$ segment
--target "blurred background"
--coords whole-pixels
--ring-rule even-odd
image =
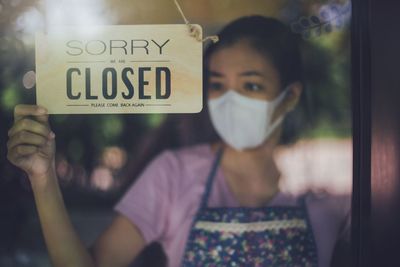
[[[179,0],[182,8],[190,22],[202,25],[206,35],[216,34],[223,25],[238,17],[257,14],[275,17],[286,23],[302,40],[308,112],[307,126],[298,142],[282,148],[276,157],[284,175],[282,186],[284,190],[301,192],[307,190],[345,195],[351,193],[352,167],[352,152],[350,82],[350,33],[349,29],[351,9],[350,0],[278,0],[274,1],[258,0]],[[57,31],[58,26],[72,25],[147,24],[165,24],[184,23],[172,0],[0,0],[0,266],[50,266],[37,218],[29,183],[25,175],[9,163],[6,158],[7,132],[13,121],[13,107],[19,103],[35,103],[35,75],[34,34],[38,31]],[[113,217],[112,207],[151,159],[162,150],[209,141],[216,137],[209,124],[206,108],[200,114],[102,115],[51,115],[51,126],[57,137],[57,159],[56,166],[68,210],[75,225],[86,243],[90,244]],[[134,265],[157,266],[160,262],[146,262],[146,252]]]

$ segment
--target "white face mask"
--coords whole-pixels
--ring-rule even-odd
[[[244,96],[238,93],[233,90],[229,90],[221,96],[217,98],[209,100],[208,104],[211,120],[217,132],[224,141],[235,149],[240,150],[257,147],[263,143],[282,122],[284,115],[281,116],[272,123],[272,116],[277,106],[282,102],[287,90],[286,89],[275,99],[270,101],[255,99]]]

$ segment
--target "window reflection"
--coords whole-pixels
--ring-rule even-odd
[[[258,14],[279,18],[291,27],[292,31],[302,36],[303,40],[302,50],[304,59],[309,125],[298,142],[280,149],[275,157],[282,172],[281,189],[298,195],[307,191],[337,195],[347,195],[351,194],[352,156],[349,60],[350,56],[350,40],[349,25],[351,1],[281,1],[181,1],[186,14],[192,21],[204,25],[205,35],[213,34],[229,21],[245,15]],[[216,139],[216,135],[208,120],[208,115],[206,111],[200,114],[190,115],[132,115],[54,116],[51,122],[58,141],[56,170],[65,190],[73,193],[65,195],[67,203],[75,201],[90,204],[90,196],[96,201],[98,196],[110,196],[102,205],[110,212],[109,206],[116,201],[155,155],[167,148],[175,148]],[[1,51],[8,51],[0,54],[1,74],[0,85],[1,121],[11,123],[11,112],[16,103],[34,102],[34,90],[24,90],[34,87],[34,52],[33,32],[44,28],[56,30],[56,25],[67,24],[79,25],[98,24],[182,23],[172,1],[69,1],[67,13],[63,1],[42,1],[48,17],[43,16],[39,2],[10,1],[10,4],[0,2],[0,27],[6,34],[0,37]],[[18,182],[12,180],[21,174],[7,164],[1,164],[1,174],[9,179],[5,186],[15,185],[18,193],[11,196],[9,200],[20,204],[12,210],[5,208],[18,223],[10,227],[17,234],[2,241],[3,246],[14,252],[2,258],[0,264],[14,261],[23,264],[27,262],[33,266],[46,266],[34,257],[45,258],[44,244],[22,236],[39,236],[38,224],[33,223],[32,207],[27,207],[26,200],[28,193],[26,189],[20,189]],[[97,216],[95,208],[88,208],[88,216]],[[38,257],[31,251],[38,245],[41,249]],[[6,140],[6,131],[2,131],[2,142]],[[91,227],[82,223],[83,232]],[[94,237],[86,237],[86,242],[90,243]],[[30,217],[24,222],[19,216]],[[98,232],[105,226],[96,225]],[[110,215],[99,214],[103,219]],[[2,163],[7,161],[2,155]],[[71,208],[79,209],[78,204]]]
[[[305,140],[301,141],[289,148],[284,148],[280,150],[277,156],[278,163],[283,171],[282,188],[295,194],[303,193],[309,190],[316,192],[326,192],[335,195],[343,195],[350,194],[352,190],[352,143],[350,138],[345,139],[319,139]]]

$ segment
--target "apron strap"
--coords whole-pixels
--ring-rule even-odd
[[[200,208],[204,208],[207,207],[208,201],[209,196],[212,188],[212,186],[216,172],[218,168],[223,152],[223,147],[221,146],[218,150],[214,161],[210,172],[208,176],[205,188],[205,191],[202,197]]]
[[[307,207],[306,198],[309,194],[310,193],[306,193],[299,197],[298,202],[300,206],[300,208],[302,208],[304,212],[306,222],[308,226],[310,238],[312,239],[315,247],[315,250],[314,261],[316,265],[314,266],[319,266],[318,249],[314,233],[311,221],[309,212]]]

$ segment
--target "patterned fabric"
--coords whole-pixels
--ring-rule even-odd
[[[306,221],[297,219],[293,219],[291,220],[277,220],[266,222],[243,223],[227,222],[214,222],[200,221],[196,223],[195,228],[210,231],[222,231],[238,233],[243,233],[247,231],[260,232],[267,230],[276,230],[292,228],[306,228]]]
[[[182,266],[299,266],[303,267],[310,266],[315,266],[316,252],[314,242],[309,230],[304,211],[296,207],[270,207],[261,209],[228,208],[230,209],[208,208],[200,212],[188,241],[185,259]]]
[[[183,267],[200,266],[214,267],[225,266],[287,266],[310,267],[317,266],[317,251],[311,227],[309,222],[305,203],[301,200],[299,206],[291,207],[234,208],[207,208],[207,201],[215,172],[222,154],[222,150],[220,150],[210,173],[201,205],[193,222],[182,263]]]

